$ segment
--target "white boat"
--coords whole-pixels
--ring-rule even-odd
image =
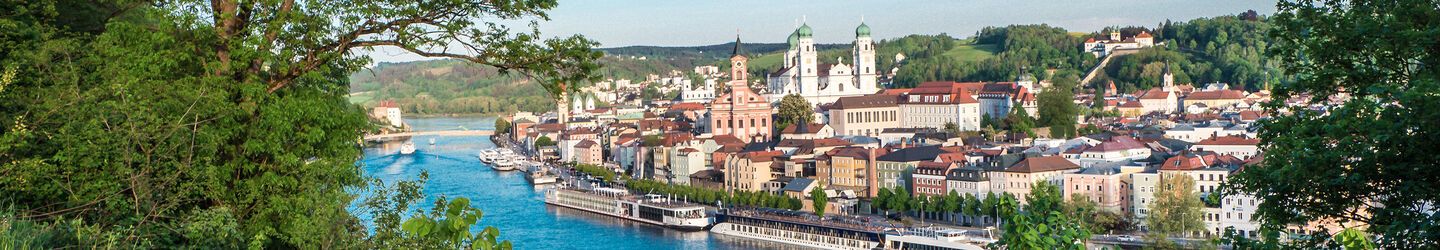
[[[479,153],[477,155],[478,158],[483,162],[487,164],[492,163],[495,159],[495,158],[498,154],[496,150],[490,149],[486,149],[488,150],[483,150]]]
[[[403,143],[400,148],[400,153],[404,155],[408,155],[413,154],[416,150],[416,148],[413,142],[408,141],[404,143]]]
[[[503,158],[490,163],[491,168],[498,171],[510,171],[514,170],[514,162],[512,162],[507,159]]]
[[[623,189],[607,188],[596,188],[592,190],[566,189],[556,188],[546,192],[546,204],[570,208],[600,214],[661,226],[690,231],[704,230],[712,224],[713,218],[706,213],[704,207],[693,203],[674,201],[662,196],[654,195],[647,195],[641,196],[631,195]]]
[[[711,233],[822,249],[868,250],[883,247],[881,242],[885,242],[883,228],[864,221],[834,217],[819,219],[811,216],[809,212],[772,209],[747,209],[743,210],[725,209],[715,215],[717,223],[710,229]]]

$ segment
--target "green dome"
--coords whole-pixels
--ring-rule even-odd
[[[870,27],[863,23],[856,28],[856,33],[857,37],[869,37],[871,32],[870,31]]]
[[[794,32],[792,32],[792,33],[788,38],[787,42],[788,40],[789,49],[793,50],[798,48],[798,33]]]
[[[813,33],[812,29],[807,25],[809,24],[805,24],[800,27],[796,32],[798,34],[799,38],[811,38],[813,34]]]

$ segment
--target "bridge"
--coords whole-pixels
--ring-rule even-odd
[[[422,136],[423,135],[448,136],[485,136],[494,135],[494,131],[478,130],[449,130],[447,131],[417,131],[394,133],[371,135],[366,135],[363,140],[379,140],[397,137]]]

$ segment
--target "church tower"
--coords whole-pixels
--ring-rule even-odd
[[[801,95],[813,95],[818,92],[818,77],[819,73],[818,65],[819,61],[818,54],[815,47],[812,28],[805,23],[797,30],[799,54],[798,59],[798,69],[800,92]]]
[[[798,32],[792,32],[787,40],[788,45],[788,49],[785,53],[784,58],[782,69],[787,68],[793,67],[797,64],[799,43]]]
[[[1166,63],[1163,75],[1163,91],[1170,92],[1175,91],[1173,80],[1173,76],[1169,62]]]
[[[875,49],[870,34],[870,29],[868,25],[864,24],[862,17],[862,22],[856,29],[856,40],[853,51],[854,68],[855,80],[861,91],[868,94],[877,92],[877,74],[875,53]]]
[[[731,84],[732,89],[739,88],[748,88],[748,73],[746,63],[748,59],[744,56],[743,57],[744,52],[741,46],[741,42],[738,33],[737,35],[737,39],[735,43],[733,54],[731,58],[731,75],[732,79]]]

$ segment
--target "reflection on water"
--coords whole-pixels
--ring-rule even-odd
[[[565,208],[548,206],[543,203],[544,191],[552,185],[531,186],[520,171],[497,172],[480,162],[475,155],[481,150],[495,147],[486,136],[417,136],[409,139],[416,142],[417,152],[412,155],[398,155],[400,142],[381,144],[364,149],[366,157],[361,162],[364,173],[391,183],[403,180],[413,180],[423,171],[428,171],[430,178],[425,184],[425,193],[429,200],[415,205],[416,209],[428,210],[433,205],[432,201],[442,195],[449,197],[463,196],[472,200],[472,205],[484,211],[484,216],[473,230],[479,230],[487,226],[494,226],[501,230],[500,239],[513,241],[516,249],[802,249],[795,246],[731,237],[703,232],[686,232]],[[461,126],[472,129],[492,130],[494,118],[424,118],[406,120],[417,131],[450,130]],[[369,215],[362,213],[360,218],[367,220]],[[433,138],[434,146],[428,143]]]

